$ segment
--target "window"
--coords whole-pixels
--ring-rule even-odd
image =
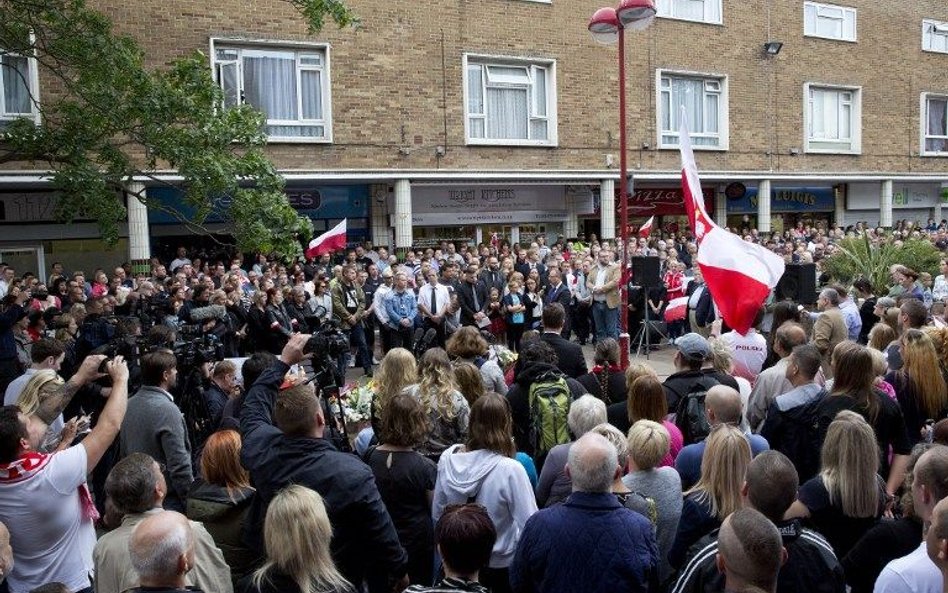
[[[846,41],[856,42],[856,9],[812,2],[804,2],[804,34],[807,36]]]
[[[727,82],[724,76],[708,76],[670,73],[658,71],[658,90],[659,148],[679,148],[679,132],[681,108],[685,107],[692,144],[695,149],[711,149],[726,150],[728,146]]]
[[[260,45],[230,45],[225,42],[212,42],[214,76],[224,93],[224,108],[248,103],[266,115],[265,131],[272,141],[311,142],[331,141],[331,121],[328,48],[324,46],[304,46],[289,48]]]
[[[657,0],[656,5],[657,16],[661,17],[707,23],[722,24],[722,5],[721,0]]]
[[[0,53],[0,132],[12,121],[21,118],[29,118],[35,121],[38,117],[35,101],[37,97],[37,76],[35,60],[29,57],[8,53]]]
[[[842,87],[827,87],[812,85],[806,85],[805,95],[807,99],[805,128],[807,136],[807,152],[846,153],[859,153],[861,149],[861,93],[858,88]]]
[[[471,144],[530,145],[555,145],[557,141],[556,110],[555,62],[499,58],[486,58],[465,55],[464,60],[464,87],[466,111],[465,125],[467,142]]]
[[[922,28],[923,32],[922,47],[924,51],[943,53],[948,53],[948,23],[934,21],[932,20],[923,20]]]
[[[922,156],[948,156],[948,95],[936,95],[924,93],[922,97],[922,119],[921,123],[922,135]]]

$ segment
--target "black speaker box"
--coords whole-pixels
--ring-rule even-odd
[[[660,267],[660,261],[658,257],[636,256],[631,258],[632,268],[632,282],[636,285],[647,288],[655,287],[661,285],[661,278],[659,273]]]
[[[783,275],[776,286],[776,300],[791,300],[799,304],[810,305],[815,304],[817,299],[816,268],[814,263],[805,263],[801,264],[788,264]]]

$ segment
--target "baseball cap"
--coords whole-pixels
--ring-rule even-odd
[[[694,361],[703,360],[707,359],[710,355],[710,347],[708,341],[699,334],[692,332],[685,335],[675,340],[675,345],[684,357]]]

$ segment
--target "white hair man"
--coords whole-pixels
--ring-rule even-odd
[[[185,577],[195,564],[195,550],[193,532],[189,522],[185,516],[173,511],[163,511],[147,518],[134,529],[129,545],[129,552],[132,564],[139,577],[141,586],[130,590],[134,592],[155,591],[174,593],[184,593],[195,590],[186,588]]]

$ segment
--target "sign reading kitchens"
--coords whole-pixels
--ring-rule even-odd
[[[490,223],[525,223],[543,221],[564,221],[567,217],[565,186],[481,186],[477,187],[461,186],[414,186],[412,190],[412,224],[419,226],[433,226]]]
[[[681,215],[686,214],[682,189],[678,188],[654,188],[638,189],[634,191],[629,201],[629,216],[671,215]],[[706,209],[713,212],[713,188],[702,188]],[[619,194],[617,189],[616,210],[620,213],[620,205]]]

